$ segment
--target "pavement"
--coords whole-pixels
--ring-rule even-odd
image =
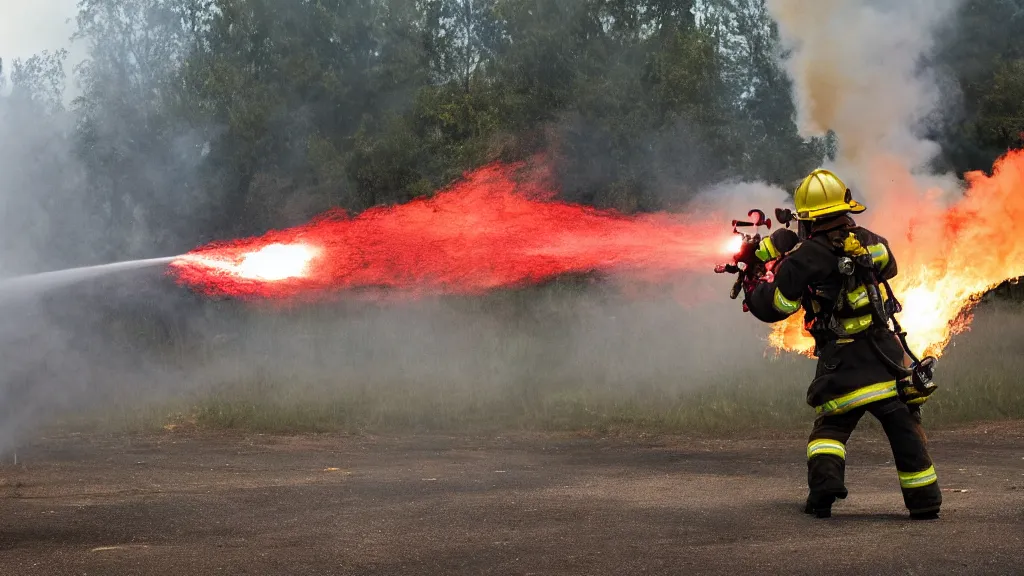
[[[940,520],[921,522],[907,519],[887,442],[878,429],[858,429],[849,445],[847,482],[851,497],[837,504],[831,519],[816,519],[801,513],[806,491],[805,436],[797,434],[740,439],[632,435],[615,437],[575,434],[516,434],[505,436],[286,436],[186,431],[127,437],[56,436],[36,439],[0,464],[0,574],[29,575],[230,574],[236,575],[447,574],[561,574],[1024,574],[1024,423],[1001,423],[931,434],[929,439],[945,501]]]

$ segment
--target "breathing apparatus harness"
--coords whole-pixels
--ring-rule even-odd
[[[930,396],[938,388],[933,380],[936,358],[930,355],[921,360],[914,354],[906,340],[907,334],[896,317],[903,309],[887,280],[881,277],[873,262],[872,256],[861,244],[855,234],[846,228],[825,233],[837,255],[837,267],[843,278],[843,285],[833,302],[833,309],[827,312],[827,328],[840,338],[865,338],[876,355],[898,380],[903,381],[908,379],[920,398]],[[873,327],[878,327],[895,336],[912,362],[910,367],[904,366],[902,359],[894,360],[883,351],[869,329],[862,333],[849,335],[837,319],[835,314],[849,293],[861,286],[865,289],[870,306]],[[887,297],[883,299],[883,287]]]
[[[871,254],[849,228],[843,226],[812,235],[809,221],[800,221],[797,237],[802,241],[814,240],[823,236],[837,258],[837,266],[842,279],[840,286],[830,285],[812,287],[805,304],[810,309],[805,327],[817,342],[829,341],[866,339],[872,350],[899,382],[904,383],[909,380],[916,394],[915,401],[931,395],[938,387],[933,381],[936,358],[931,355],[920,360],[907,344],[905,331],[894,316],[903,310],[887,281],[879,276]],[[764,263],[759,253],[760,234],[747,235],[739,231],[739,227],[771,227],[771,221],[766,218],[763,211],[755,209],[747,213],[754,221],[733,221],[733,232],[742,236],[741,247],[731,264],[716,265],[715,272],[736,274],[737,278],[729,295],[734,300],[741,291],[745,293],[770,276],[775,262]],[[863,286],[870,305],[870,325],[865,329],[850,333],[838,317],[849,294]],[[880,329],[896,337],[912,363],[910,367],[904,366],[902,358],[894,360],[881,349],[875,337]],[[790,209],[775,208],[776,221],[788,229],[796,217]],[[898,387],[901,398],[908,402],[904,387]],[[882,286],[888,298],[882,298]],[[783,252],[787,252],[795,248],[783,248]],[[744,301],[744,311],[749,309]]]

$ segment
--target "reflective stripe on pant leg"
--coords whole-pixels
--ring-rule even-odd
[[[861,388],[814,408],[817,413],[823,415],[838,415],[873,402],[898,396],[896,381],[891,381]]]
[[[811,495],[845,497],[848,493],[845,483],[845,446],[858,422],[865,412],[864,408],[852,410],[844,414],[836,416],[820,416],[815,419],[814,426],[807,440],[808,452],[807,466],[808,472],[808,487]]]
[[[845,445],[841,442],[835,440],[823,439],[817,439],[809,442],[807,449],[807,455],[808,461],[814,457],[827,454],[837,456],[845,460],[846,452]]]
[[[907,489],[920,488],[933,484],[937,481],[937,475],[933,465],[926,470],[919,472],[904,472],[898,471],[901,488]]]
[[[915,511],[932,509],[942,505],[942,495],[934,466],[926,447],[923,431],[918,421],[912,414],[908,406],[896,399],[871,404],[867,407],[880,422],[892,448],[893,458],[905,504],[908,510]]]

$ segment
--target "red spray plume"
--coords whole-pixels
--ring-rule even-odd
[[[728,253],[730,231],[713,219],[700,223],[667,213],[633,216],[553,200],[555,193],[546,174],[528,169],[526,163],[509,165],[492,164],[465,175],[462,180],[432,196],[396,206],[372,208],[353,218],[342,212],[330,212],[302,226],[267,233],[263,236],[212,244],[195,250],[171,263],[171,272],[179,282],[209,295],[269,299],[322,299],[347,290],[380,288],[411,294],[476,294],[498,288],[522,286],[545,281],[563,274],[595,272],[620,273],[641,281],[664,281],[689,270],[708,270]]]

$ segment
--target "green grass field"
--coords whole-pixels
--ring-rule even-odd
[[[688,358],[672,359],[672,338],[647,339],[640,327],[659,326],[648,318],[638,327],[620,328],[619,332],[636,331],[611,342],[596,339],[605,350],[588,341],[584,356],[562,351],[572,335],[506,330],[507,318],[490,326],[474,324],[457,338],[410,355],[385,356],[375,361],[388,369],[338,369],[332,373],[318,367],[330,361],[330,351],[315,344],[331,338],[312,330],[292,366],[279,360],[251,367],[239,359],[237,369],[223,369],[178,397],[153,399],[127,392],[98,412],[77,413],[62,420],[67,425],[117,431],[149,430],[172,426],[276,432],[349,432],[354,433],[540,430],[746,435],[753,430],[794,430],[809,427],[814,415],[803,399],[814,367],[812,360],[790,355],[773,356],[749,347],[753,339],[736,344],[742,361],[733,367],[699,349]],[[999,301],[980,308],[969,332],[957,336],[940,361],[936,378],[941,388],[924,408],[929,428],[946,427],[977,421],[1024,418],[1024,357],[1018,353],[1024,341],[1024,307]],[[418,335],[412,327],[397,336],[402,346],[439,339],[428,330]],[[345,341],[335,333],[334,345],[352,351],[360,341],[384,338],[378,331]],[[280,325],[271,322],[249,330],[280,331]],[[452,358],[445,350],[474,350],[474,354]],[[564,353],[575,359],[566,363],[554,362]],[[602,326],[588,325],[583,333],[590,334]],[[678,346],[694,348],[700,340]],[[639,371],[632,363],[653,368]]]

